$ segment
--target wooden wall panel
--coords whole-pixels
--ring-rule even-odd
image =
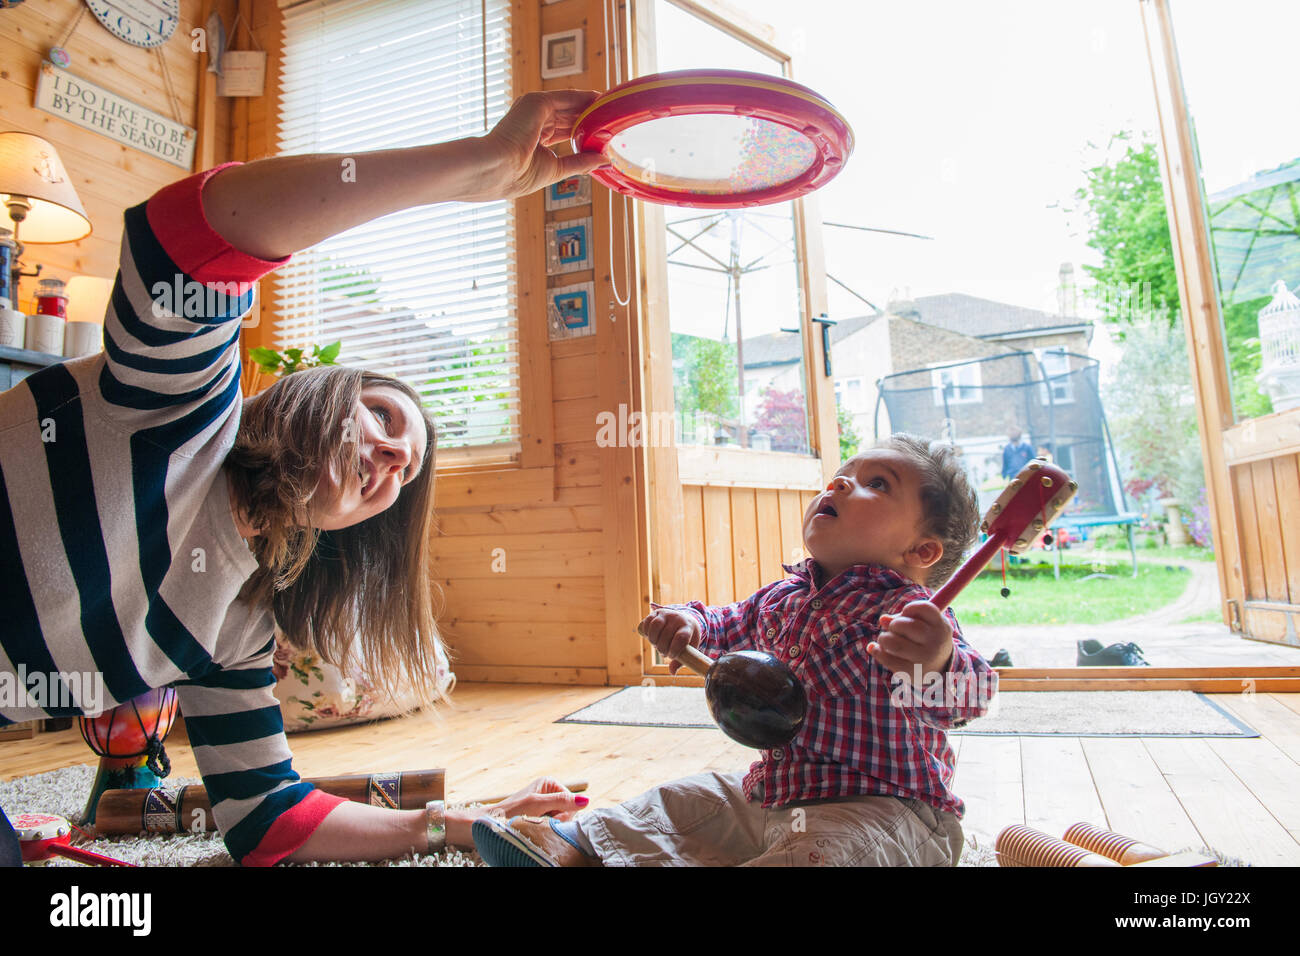
[[[758,541],[759,578],[762,585],[780,579],[784,574],[782,566],[786,559],[782,549],[778,492],[771,489],[756,489],[755,494],[756,518]]]
[[[1286,571],[1279,518],[1278,500],[1271,461],[1257,461],[1249,465],[1255,501],[1255,514],[1258,530],[1263,571],[1265,594],[1270,601],[1286,602],[1287,596]]]
[[[704,600],[708,592],[708,574],[705,547],[703,497],[703,489],[696,486],[686,486],[682,488],[683,516],[682,540],[683,544],[682,566],[684,593],[681,601]]]
[[[732,537],[730,488],[703,487],[702,492],[704,543],[707,583],[707,596],[693,598],[711,605],[720,605],[730,603],[736,594],[733,566],[734,543]]]
[[[793,490],[780,490],[778,494],[781,534],[782,560],[786,563],[794,563],[802,553],[802,521],[803,509],[801,493]]]
[[[730,490],[732,538],[733,590],[736,599],[753,593],[760,585],[758,553],[758,536],[755,489],[734,488]]]
[[[1231,477],[1237,511],[1237,525],[1241,534],[1241,562],[1246,600],[1262,600],[1267,596],[1263,572],[1263,562],[1260,544],[1260,528],[1257,520],[1254,490],[1250,465],[1231,468]]]
[[[1287,602],[1291,604],[1300,604],[1300,455],[1288,455],[1272,460],[1278,505],[1278,526],[1286,570]]]
[[[763,586],[786,576],[781,565],[790,563],[802,549],[801,525],[803,509],[816,493],[805,491],[683,485],[683,523],[681,534],[684,545],[683,563],[685,593],[681,601],[699,600],[712,605],[724,605],[745,598]]]

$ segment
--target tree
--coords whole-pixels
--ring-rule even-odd
[[[852,413],[841,406],[837,403],[837,417],[840,457],[842,462],[847,461],[858,453],[862,439],[855,430]]]
[[[1128,144],[1124,155],[1112,164],[1101,164],[1085,172],[1086,185],[1075,193],[1075,199],[1085,203],[1090,235],[1087,245],[1101,254],[1101,266],[1083,265],[1084,271],[1095,281],[1094,293],[1104,317],[1111,322],[1128,322],[1143,311],[1163,315],[1170,325],[1178,320],[1180,302],[1160,171],[1154,143],[1146,142],[1137,147]],[[1132,135],[1122,131],[1114,138],[1126,143]]]
[[[753,427],[756,433],[769,435],[771,439],[771,450],[801,453],[808,450],[806,408],[802,391],[798,388],[786,391],[768,386],[762,394],[757,418]]]
[[[702,415],[711,428],[719,422],[733,422],[738,418],[737,361],[734,343],[679,333],[671,333],[672,351],[675,370],[674,379],[675,398],[683,435],[694,435],[697,417]]]
[[[1189,509],[1197,501],[1204,482],[1194,403],[1194,392],[1187,364],[1186,345],[1181,325],[1172,326],[1159,319],[1129,325],[1122,359],[1103,391],[1110,427],[1134,492],[1153,486],[1162,497],[1178,497]]]
[[[1127,145],[1120,159],[1093,167],[1085,172],[1085,184],[1073,197],[1084,204],[1089,233],[1088,245],[1101,255],[1102,264],[1082,266],[1094,282],[1092,293],[1105,319],[1118,325],[1119,338],[1125,338],[1129,325],[1155,317],[1171,326],[1180,325],[1180,301],[1161,175],[1155,144],[1147,140],[1135,145],[1131,133],[1121,131],[1112,138]],[[1270,300],[1266,297],[1239,302],[1223,303],[1223,317],[1235,410],[1245,418],[1271,412],[1271,401],[1258,390],[1256,380],[1260,367],[1257,312]],[[1186,354],[1179,364],[1187,365]]]

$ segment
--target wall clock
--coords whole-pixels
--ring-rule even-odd
[[[130,44],[145,48],[159,47],[173,36],[179,22],[179,0],[85,0],[86,4],[103,26],[120,39]]]

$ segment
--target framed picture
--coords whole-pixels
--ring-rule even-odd
[[[591,203],[591,182],[589,176],[578,174],[549,185],[545,191],[545,209],[549,211]]]
[[[594,283],[588,282],[554,288],[548,290],[547,307],[549,340],[553,341],[590,335],[594,333],[593,311]]]
[[[583,29],[574,29],[567,31],[542,36],[542,64],[541,75],[543,79],[558,77],[584,72],[583,39]]]
[[[547,275],[553,275],[593,268],[591,249],[592,218],[589,216],[582,219],[551,223],[546,225]]]

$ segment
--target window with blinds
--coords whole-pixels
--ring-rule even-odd
[[[439,465],[511,460],[519,451],[518,349],[511,203],[446,203],[394,213],[333,237],[298,255],[275,275],[280,311],[273,338],[280,349],[341,341],[341,363],[397,376],[419,390],[438,421]],[[423,144],[483,134],[503,115],[510,103],[509,3],[505,0],[310,0],[285,6],[278,147],[281,154],[347,153]]]

